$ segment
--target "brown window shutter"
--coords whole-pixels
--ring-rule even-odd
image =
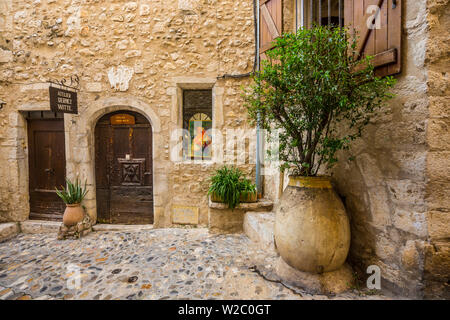
[[[345,25],[350,28],[351,32],[356,31],[358,38],[357,50],[361,57],[368,56],[374,56],[372,62],[378,76],[384,76],[396,74],[401,72],[401,34],[402,0],[345,0],[344,7],[344,11]],[[378,14],[380,24],[374,28],[369,28],[368,23],[375,24]],[[374,5],[382,9],[377,12],[368,10],[370,6]]]
[[[259,12],[260,18],[260,56],[261,60],[267,59],[266,58],[265,52],[273,47],[273,40],[282,35],[283,29],[283,0],[260,0],[260,8]]]

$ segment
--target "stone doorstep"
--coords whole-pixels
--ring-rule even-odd
[[[59,227],[60,227],[62,222],[51,221],[35,220],[29,220],[18,223],[20,224],[21,232],[27,234],[31,234],[52,233],[58,233]]]
[[[110,224],[97,224],[93,226],[93,231],[104,232],[119,232],[123,231],[132,232],[136,232],[148,230],[153,230],[154,228],[152,224],[144,225],[122,225],[116,224],[118,225]]]
[[[247,212],[244,217],[244,232],[247,237],[252,241],[259,246],[264,249],[268,248],[275,251],[274,239],[274,235],[275,213],[271,212],[267,213],[261,212]]]
[[[20,223],[21,232],[29,234],[52,233],[57,233],[60,227],[62,222],[45,221],[37,220],[28,220]],[[152,230],[154,225],[116,225],[102,224],[98,224],[93,226],[93,230],[101,232],[105,231],[112,231],[116,232],[125,231],[131,232],[135,231]]]
[[[18,223],[11,222],[13,223],[1,223],[0,226],[0,242],[7,240],[17,235],[20,231]]]

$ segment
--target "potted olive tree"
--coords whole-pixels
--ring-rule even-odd
[[[86,182],[84,187],[82,187],[78,178],[77,178],[74,184],[68,179],[66,179],[66,187],[61,190],[56,189],[57,195],[63,200],[66,205],[66,208],[63,217],[63,221],[64,225],[69,226],[75,225],[83,220],[84,216],[84,209],[81,204],[86,195],[88,191],[86,188]]]
[[[226,203],[230,209],[234,209],[242,202],[257,202],[257,196],[256,185],[252,183],[249,179],[245,178],[242,171],[238,168],[230,168],[225,166],[215,171],[217,172],[211,177],[211,182],[208,194],[213,202],[219,202]]]
[[[387,91],[396,83],[392,77],[380,78],[376,77],[369,57],[360,59],[356,53],[356,40],[349,40],[348,31],[339,28],[315,27],[311,29],[300,29],[296,34],[285,34],[276,40],[275,48],[267,52],[268,60],[262,62],[261,72],[254,74],[254,84],[245,93],[250,119],[270,133],[278,129],[280,143],[276,150],[269,150],[270,154],[279,156],[282,170],[289,170],[289,184],[283,193],[276,211],[274,236],[278,250],[284,261],[292,267],[305,272],[322,273],[339,269],[345,261],[350,246],[350,231],[349,222],[342,202],[332,187],[329,176],[318,175],[338,161],[338,150],[348,150],[352,141],[361,136],[364,127],[392,95]]]

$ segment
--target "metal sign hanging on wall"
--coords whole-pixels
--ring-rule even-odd
[[[77,94],[76,90],[79,90],[79,79],[76,75],[71,77],[70,81],[70,85],[66,84],[66,80],[64,79],[60,81],[49,81],[50,85],[49,89],[50,103],[50,107],[53,112],[57,112],[74,114],[78,114],[78,105]]]
[[[53,112],[58,112],[76,114],[78,113],[77,96],[77,92],[70,91],[53,87],[49,87],[50,97],[50,107]]]

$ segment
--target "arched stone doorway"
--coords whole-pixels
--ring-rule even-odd
[[[137,112],[126,110],[122,110],[106,114],[99,119],[95,127],[95,170],[96,190],[97,220],[101,223],[126,224],[150,224],[154,222],[153,184],[152,127],[147,118]]]

